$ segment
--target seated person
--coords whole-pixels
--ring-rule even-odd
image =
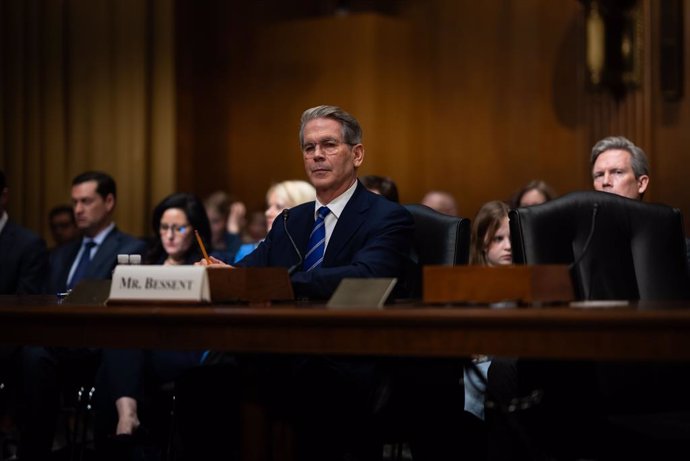
[[[387,177],[372,175],[368,175],[360,178],[363,185],[369,190],[385,197],[392,201],[399,203],[399,197],[397,187],[395,183],[391,178]]]
[[[409,212],[401,206],[369,191],[357,179],[357,171],[364,159],[364,147],[361,142],[361,126],[351,115],[334,106],[318,106],[305,111],[302,116],[300,139],[304,165],[308,178],[316,190],[316,200],[291,208],[280,225],[275,225],[256,249],[236,264],[245,267],[274,267],[295,268],[291,280],[296,297],[325,301],[331,296],[343,278],[397,277],[403,293],[411,270],[413,219]],[[343,459],[381,459],[382,445],[372,430],[373,417],[386,402],[385,374],[376,360],[314,355],[306,357],[266,357],[266,367],[261,367],[254,358],[245,365],[252,379],[243,389],[256,392],[264,389],[262,400],[272,403],[272,410],[286,413],[295,424],[297,460]],[[228,396],[229,382],[207,377],[196,388],[188,381],[178,395],[178,413],[183,431],[194,431],[199,440],[190,446],[191,453],[205,459],[227,459],[229,448],[217,424],[202,426],[202,421],[212,419],[208,412],[219,411],[218,399],[210,396]],[[456,445],[452,427],[442,415],[452,406],[444,399],[443,405],[419,405],[427,413],[413,418],[420,426],[414,437],[422,432],[436,443],[426,445],[448,456],[448,444]],[[443,394],[442,388],[457,388],[457,379],[437,380],[430,375],[411,383],[425,388],[417,394],[417,401],[422,402]],[[224,419],[228,420],[228,411],[223,411]]]
[[[208,249],[210,253],[222,261],[230,263],[234,260],[237,251],[242,242],[241,238],[241,234],[244,228],[245,212],[245,207],[243,203],[238,201],[232,201],[231,197],[224,191],[216,191],[210,195],[204,200],[204,204],[211,228],[212,238],[210,247]]]
[[[495,459],[504,448],[503,446],[495,446],[494,440],[503,441],[502,428],[503,420],[498,420],[494,414],[487,415],[485,411],[485,399],[488,392],[493,399],[497,397],[503,401],[503,395],[509,391],[508,401],[513,396],[515,383],[515,364],[513,359],[495,358],[491,359],[485,356],[474,356],[472,366],[466,366],[464,372],[465,394],[465,418],[467,430],[474,434],[478,443],[468,447],[474,455],[473,459],[482,459],[489,455],[489,459]],[[482,206],[473,221],[470,252],[470,264],[489,266],[493,267],[512,264],[512,253],[508,213],[509,207],[502,201],[489,201]]]
[[[98,424],[101,436],[117,435],[122,442],[136,432],[140,425],[139,413],[138,409],[146,391],[145,387],[146,381],[152,381],[159,385],[173,380],[184,371],[199,364],[202,351],[193,351],[141,350],[103,349],[97,382]],[[176,193],[165,198],[155,207],[153,215],[152,230],[159,235],[145,257],[144,263],[170,266],[192,264],[202,256],[194,235],[195,229],[206,244],[210,243],[211,235],[209,223],[202,203],[195,195],[182,193]]]
[[[525,207],[540,204],[558,197],[552,188],[542,180],[532,180],[522,188],[516,192],[511,200],[511,208]]]
[[[117,262],[117,254],[144,254],[145,243],[120,231],[113,220],[116,204],[116,182],[109,174],[98,171],[89,171],[78,175],[73,179],[71,193],[75,219],[83,237],[53,249],[50,256],[49,289],[51,293],[65,293],[83,280],[96,279],[110,279]],[[19,454],[22,461],[50,459],[59,408],[61,388],[70,380],[79,379],[86,381],[92,380],[99,360],[99,351],[95,349],[27,346],[21,350],[22,375],[23,383],[22,410],[19,415],[21,432]]]
[[[48,256],[45,243],[36,233],[17,224],[9,218],[6,208],[9,198],[9,191],[4,173],[0,169],[0,294],[41,294],[46,292],[46,276],[48,269]]]
[[[422,199],[421,204],[429,207],[439,212],[452,216],[457,216],[457,206],[454,197],[449,193],[444,191],[432,190],[427,193]]]
[[[314,187],[306,181],[298,180],[288,180],[272,185],[266,193],[267,207],[265,212],[266,222],[266,230],[270,231],[276,218],[281,214],[284,209],[293,207],[314,200],[316,195]],[[238,262],[255,249],[259,245],[260,241],[249,243],[245,243],[239,249],[235,257],[235,262]]]
[[[72,207],[68,205],[58,205],[50,210],[49,215],[49,225],[52,237],[56,247],[74,240],[80,236],[79,228],[77,227]]]

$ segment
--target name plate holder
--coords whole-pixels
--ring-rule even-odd
[[[423,302],[432,304],[437,303],[450,303],[485,304],[509,301],[527,304],[543,304],[567,302],[574,300],[574,293],[568,265],[512,265],[495,267],[477,266],[424,266],[423,271]]]
[[[246,302],[252,305],[268,305],[272,301],[293,300],[294,295],[286,268],[241,268],[190,266],[146,266],[119,265],[114,271],[107,304],[165,303],[182,304],[219,303],[233,303]]]
[[[210,287],[211,301],[217,303],[245,302],[255,306],[268,306],[274,301],[287,301],[294,300],[294,294],[288,273],[286,268],[278,267],[252,267],[240,268],[218,267],[208,267],[207,272]]]
[[[158,302],[190,304],[199,303],[207,303],[211,301],[208,279],[205,267],[188,265],[184,266],[140,265],[118,265],[113,273],[112,282],[110,286],[110,294],[106,304],[137,303],[154,303]]]

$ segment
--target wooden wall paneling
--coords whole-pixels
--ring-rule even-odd
[[[232,79],[236,84],[245,85],[233,100],[230,132],[231,154],[231,183],[241,196],[257,198],[248,200],[253,204],[263,201],[266,189],[274,182],[291,178],[306,179],[298,142],[299,117],[304,109],[321,104],[339,105],[357,117],[364,128],[365,161],[361,172],[393,175],[398,171],[408,171],[413,168],[405,165],[409,156],[409,139],[415,133],[407,129],[411,88],[409,83],[406,44],[409,40],[406,26],[398,20],[365,13],[344,18],[336,17],[314,18],[263,24],[255,29],[253,57]],[[314,40],[314,37],[329,37],[329,40]]]
[[[690,234],[690,189],[687,185],[687,166],[690,162],[690,132],[687,128],[690,124],[690,104],[688,100],[687,91],[690,72],[690,47],[685,46],[683,50],[683,83],[685,90],[680,100],[665,100],[662,93],[659,54],[655,53],[651,68],[653,83],[652,87],[653,139],[650,190],[653,194],[650,198],[680,208],[684,216],[686,234]],[[659,50],[662,31],[660,30],[661,2],[650,2],[650,13],[654,27],[651,46],[652,51]],[[683,34],[682,40],[686,44],[690,42],[690,0],[683,0],[681,9]]]

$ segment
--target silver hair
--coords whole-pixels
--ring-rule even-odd
[[[341,132],[343,140],[346,144],[355,145],[361,143],[362,137],[362,129],[358,122],[353,116],[336,106],[321,105],[305,110],[302,115],[299,136],[300,148],[304,144],[303,140],[304,128],[309,121],[321,118],[326,118],[338,121],[341,125]]]
[[[599,155],[608,150],[614,149],[625,150],[631,154],[631,166],[636,178],[649,174],[649,164],[647,156],[643,150],[628,139],[622,136],[609,136],[598,141],[593,147],[591,153],[591,167],[593,168],[596,161]]]

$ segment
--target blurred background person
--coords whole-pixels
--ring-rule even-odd
[[[270,187],[266,194],[267,208],[265,212],[266,222],[265,234],[271,229],[275,220],[281,213],[284,209],[293,207],[307,202],[314,201],[316,196],[316,192],[313,186],[307,182],[302,180],[289,180],[277,183]],[[259,241],[243,244],[237,252],[234,262],[237,262],[253,251],[259,245]]]
[[[265,238],[267,231],[265,211],[256,210],[249,213],[242,237],[242,243],[250,243],[259,241]]]
[[[105,437],[117,442],[109,447],[107,452],[115,452],[113,459],[130,457],[137,441],[135,437],[140,426],[140,405],[146,402],[147,392],[156,391],[162,384],[172,381],[186,370],[199,364],[203,351],[140,350],[104,349],[97,380],[97,411],[99,442]],[[210,245],[211,237],[210,225],[202,202],[193,194],[177,193],[165,198],[155,207],[152,222],[152,230],[158,236],[145,256],[144,264],[165,265],[169,266],[191,264],[203,257],[194,234],[195,229],[206,245]],[[100,442],[99,452],[104,445]]]
[[[76,239],[81,236],[80,230],[77,226],[74,215],[73,208],[69,205],[64,204],[62,205],[57,205],[50,210],[48,218],[51,235],[54,243],[56,247]]]
[[[397,187],[394,181],[388,177],[374,175],[360,176],[360,180],[365,187],[372,192],[376,193],[385,197],[394,202],[399,203],[399,196]]]
[[[242,202],[234,200],[224,191],[216,191],[208,196],[204,201],[204,206],[210,223],[211,235],[211,244],[208,249],[212,255],[225,262],[229,263],[233,261],[236,253],[242,243],[242,233],[244,229],[246,209]]]
[[[48,265],[48,255],[44,241],[36,233],[13,222],[10,218],[6,209],[9,198],[9,189],[4,172],[0,170],[0,295],[31,294],[40,294],[45,292],[47,283]],[[14,420],[15,405],[19,379],[17,356],[18,347],[12,346],[0,346],[0,382],[2,382],[2,391],[0,395],[0,432],[4,434],[14,431]],[[2,443],[11,443],[11,437],[2,437]]]
[[[547,183],[542,180],[532,180],[514,194],[510,203],[512,208],[525,207],[544,203],[558,197],[555,192]]]
[[[444,191],[432,190],[427,193],[422,199],[421,203],[439,212],[453,216],[457,216],[457,208],[455,198],[449,193]]]
[[[36,233],[17,224],[10,220],[6,208],[9,198],[9,189],[4,172],[0,169],[0,294],[37,294],[44,293],[46,288],[48,269],[48,257],[45,242]]]
[[[85,280],[99,280],[110,279],[117,262],[117,254],[144,254],[146,246],[144,242],[119,230],[113,219],[117,201],[117,186],[113,177],[103,171],[86,171],[73,178],[71,192],[74,216],[82,237],[54,249],[50,256],[50,278],[49,289],[51,293],[64,293]],[[60,403],[61,392],[76,381],[89,382],[93,380],[100,358],[100,350],[86,347],[77,348],[26,346],[21,350],[22,376],[22,402],[20,416],[21,430],[19,457],[24,461],[49,459],[52,449]]]

